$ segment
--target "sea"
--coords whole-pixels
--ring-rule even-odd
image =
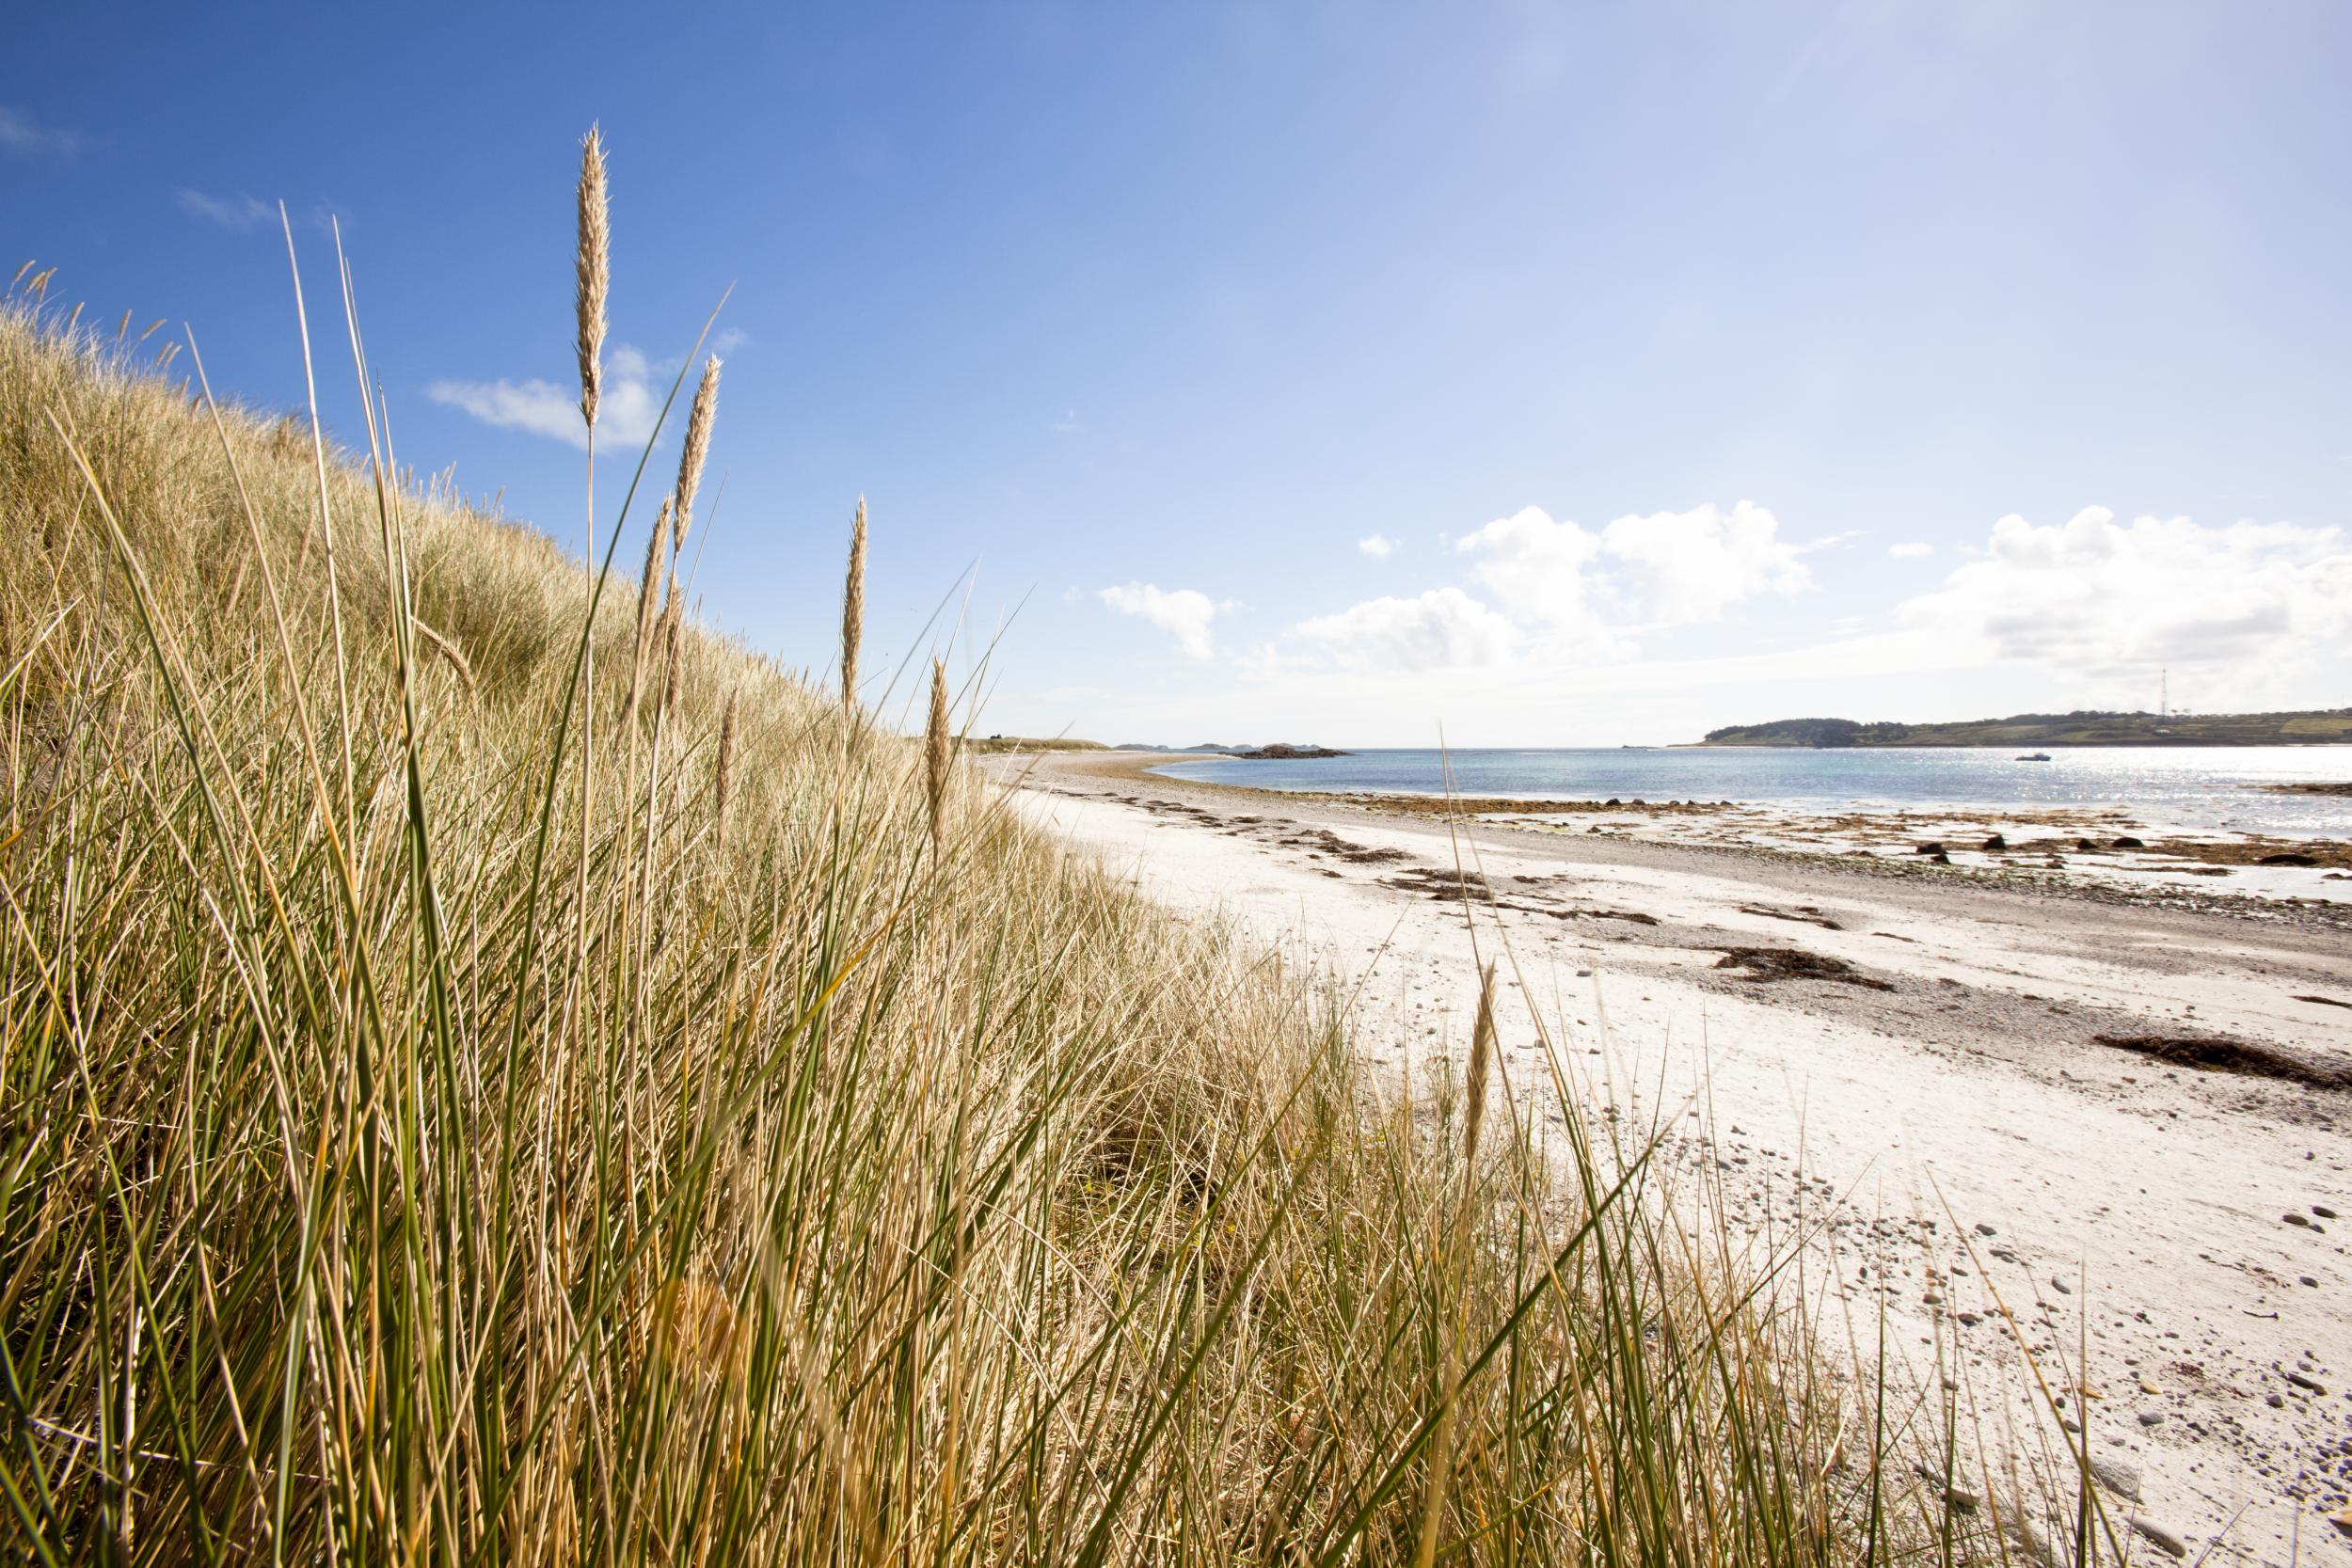
[[[2266,792],[2263,784],[2352,781],[2352,746],[2225,748],[2046,748],[2049,762],[2023,761],[2016,751],[1971,748],[1692,748],[1371,750],[1333,758],[1261,761],[1211,756],[1171,762],[1152,770],[1183,779],[1302,792],[1444,793],[1537,800],[1719,800],[1811,811],[2120,809],[2162,827],[2300,836],[2352,837],[2352,798]]]

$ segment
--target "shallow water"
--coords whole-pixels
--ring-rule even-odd
[[[2159,826],[2352,838],[2352,799],[2269,793],[2256,786],[2272,783],[2352,781],[2352,747],[2225,748],[2047,748],[2049,763],[2022,763],[2010,750],[1942,748],[1804,749],[1764,748],[1645,748],[1532,750],[1376,750],[1338,758],[1253,761],[1214,757],[1176,762],[1153,769],[1174,777],[1304,792],[1441,793],[1449,787],[1464,795],[1569,800],[1724,800],[1812,810],[2033,809],[2123,809]]]

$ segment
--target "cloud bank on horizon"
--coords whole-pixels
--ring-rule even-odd
[[[1577,688],[1626,697],[1730,687],[1994,671],[2026,672],[2051,689],[2137,693],[2169,670],[2177,690],[2204,692],[2208,708],[2271,704],[2352,638],[2352,543],[2338,527],[2243,519],[2217,525],[2148,515],[2122,522],[2106,506],[2087,506],[2060,523],[2004,515],[1929,589],[1856,614],[1813,616],[1816,635],[1789,645],[1744,636],[1737,612],[1753,602],[1824,597],[1808,560],[1851,536],[1791,541],[1769,508],[1743,500],[1621,516],[1594,529],[1531,505],[1450,541],[1458,578],[1409,594],[1384,594],[1294,621],[1241,649],[1220,654],[1208,634],[1219,604],[1204,591],[1131,584],[1099,591],[1102,603],[1168,632],[1189,660],[1214,663],[1228,684],[1171,709],[1239,712],[1384,716],[1406,692],[1436,713],[1488,714],[1498,693],[1523,712],[1576,706]],[[1899,562],[1930,559],[1935,546],[1906,541],[1883,552]],[[1385,561],[1399,542],[1359,540],[1359,552]],[[1694,654],[1690,635],[1710,631],[1709,651]]]

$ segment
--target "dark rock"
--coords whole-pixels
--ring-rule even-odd
[[[2314,1204],[2311,1206],[2311,1212],[2317,1217],[2324,1219],[2333,1219],[2338,1217],[2337,1212],[2324,1205]]]
[[[2142,849],[2146,847],[2144,842],[2137,837],[2129,835],[2122,835],[2112,841],[2112,847],[2118,849]]]
[[[2092,852],[2098,847],[2090,839],[2078,837],[2076,844],[2077,852]]]
[[[2004,834],[1995,832],[1985,839],[1980,847],[1986,851],[2004,851],[2008,847]]]
[[[1247,760],[1291,760],[1339,757],[1352,754],[1313,745],[1298,746],[1278,743],[1248,750],[1235,751],[1230,753],[1233,758]]]
[[[2322,863],[2315,856],[2299,852],[2280,852],[2260,857],[2257,863],[2267,866],[2312,867]]]
[[[1939,841],[1928,841],[1915,846],[1914,853],[1917,855],[1926,856],[1943,854],[1946,847]]]

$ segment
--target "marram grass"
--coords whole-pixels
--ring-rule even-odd
[[[1496,1100],[1470,1161],[1459,1089],[1442,1071],[1402,1108],[1358,1079],[1342,998],[1151,906],[1021,821],[947,745],[943,683],[926,742],[879,736],[832,693],[649,605],[676,541],[650,540],[639,594],[453,494],[311,446],[306,427],[204,402],[20,295],[0,316],[0,1525],[10,1560],[50,1562],[1396,1563],[1416,1552],[1477,1563],[1830,1563],[2002,1556],[2000,1508],[1954,1514],[1899,1464],[1875,1404],[1822,1375],[1803,1331],[1664,1216],[1640,1149],[1588,1135],[1568,1076]],[[696,399],[673,516],[682,535],[709,434],[713,364]],[[615,529],[664,527],[642,489]]]

